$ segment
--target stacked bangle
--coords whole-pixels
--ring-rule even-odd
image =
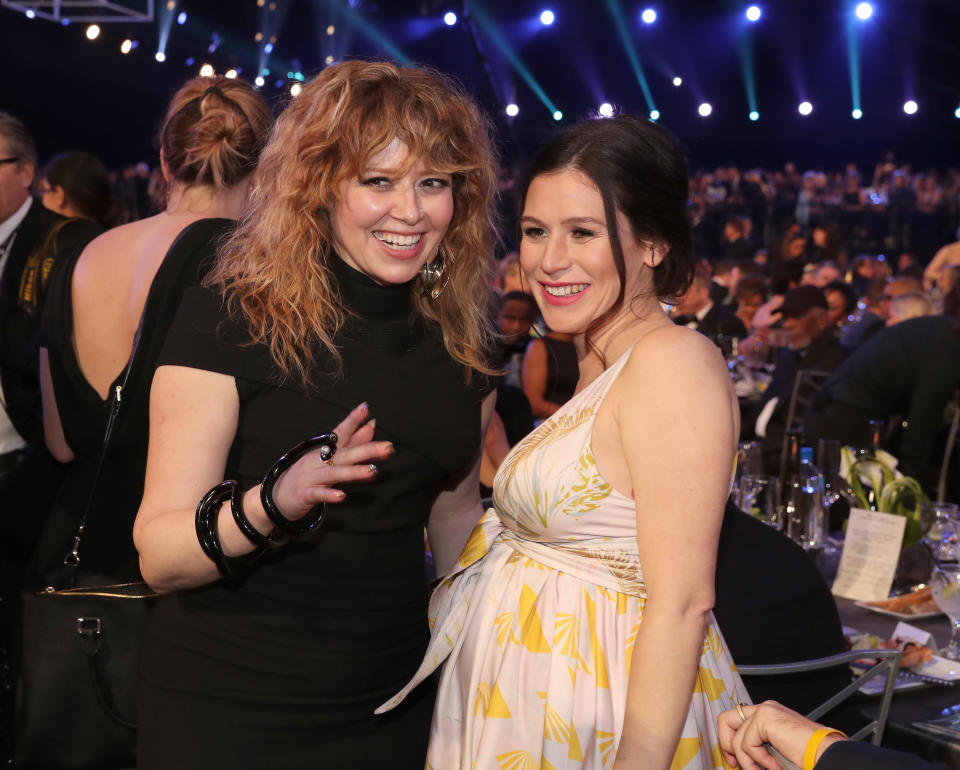
[[[337,437],[334,432],[313,437],[295,446],[279,458],[275,464],[267,471],[262,483],[260,493],[261,502],[267,515],[279,530],[293,536],[302,535],[315,529],[321,524],[325,516],[325,503],[320,503],[313,507],[303,518],[296,520],[287,519],[277,507],[273,498],[273,490],[280,476],[305,454],[318,448],[322,462],[330,462],[336,451]]]
[[[811,770],[815,767],[817,755],[820,746],[825,738],[831,735],[839,735],[845,738],[848,737],[841,731],[829,728],[820,728],[813,733],[809,740],[804,753],[802,766],[803,770]]]
[[[235,519],[241,518],[253,530],[242,510],[242,494],[239,489],[239,484],[233,480],[226,480],[212,488],[202,499],[197,508],[195,522],[198,539],[203,551],[214,563],[220,573],[226,577],[235,577],[239,571],[249,566],[262,556],[265,549],[263,545],[258,544],[254,551],[239,557],[230,557],[224,554],[218,531],[218,520],[222,503],[229,499]],[[247,535],[246,529],[240,528]],[[266,537],[257,532],[260,537]]]
[[[280,546],[294,536],[305,534],[319,527],[325,516],[325,504],[321,503],[315,506],[300,520],[291,520],[281,513],[273,498],[273,489],[279,477],[305,454],[318,448],[322,462],[329,462],[336,451],[337,436],[334,432],[314,437],[298,444],[283,455],[268,471],[261,486],[260,495],[265,512],[276,527],[267,536],[254,527],[243,510],[241,492],[237,481],[227,480],[215,485],[201,500],[197,508],[195,522],[198,539],[203,551],[214,563],[220,573],[226,577],[235,577],[239,571],[251,565],[261,557],[267,548]],[[254,551],[239,557],[230,557],[224,554],[218,530],[218,522],[221,505],[229,499],[233,518],[241,532],[255,545]]]

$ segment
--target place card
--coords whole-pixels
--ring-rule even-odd
[[[861,601],[880,601],[888,598],[899,559],[906,522],[906,517],[855,508],[851,508],[838,571],[832,589],[834,595]]]

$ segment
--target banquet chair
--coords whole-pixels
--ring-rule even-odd
[[[790,434],[794,431],[806,428],[806,422],[813,396],[821,390],[829,377],[831,373],[811,369],[797,371],[788,407],[780,457],[779,478],[784,479],[786,472],[786,467]],[[808,436],[807,439],[810,444],[815,437]]]
[[[755,676],[797,674],[842,665],[848,665],[864,659],[875,659],[875,663],[858,676],[849,684],[807,714],[807,718],[816,721],[852,696],[868,681],[885,673],[885,678],[877,717],[849,736],[851,740],[862,740],[872,733],[871,742],[876,745],[880,745],[888,717],[890,705],[899,668],[901,654],[900,650],[870,649],[866,650],[854,650],[822,658],[781,664],[757,665],[737,665],[737,671],[743,676]]]
[[[952,414],[940,470],[937,492],[937,500],[944,501],[948,499],[948,480],[952,463],[952,457],[960,420],[960,396],[956,395],[948,405],[947,409]]]

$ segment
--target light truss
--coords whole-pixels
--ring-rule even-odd
[[[18,12],[26,14],[32,13],[35,17],[62,23],[108,23],[123,22],[148,23],[154,21],[154,0],[0,0],[0,6]]]

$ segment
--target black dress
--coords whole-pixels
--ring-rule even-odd
[[[372,711],[402,687],[418,667],[429,637],[426,616],[427,595],[422,528],[439,486],[461,474],[480,447],[480,405],[489,385],[477,375],[468,386],[463,368],[447,355],[438,328],[416,319],[409,286],[380,286],[335,258],[334,267],[345,306],[355,313],[336,341],[343,358],[341,377],[332,376],[333,362],[319,352],[312,390],[281,376],[264,345],[250,345],[245,322],[227,320],[220,297],[209,290],[188,290],[160,361],[233,375],[240,398],[239,426],[227,460],[226,476],[252,488],[282,452],[310,435],[331,430],[358,402],[367,401],[376,420],[376,439],[393,441],[396,451],[373,482],[346,488],[346,501],[329,508],[323,529],[266,557],[236,583],[220,582],[162,598],[153,614],[141,663],[139,766],[142,770],[209,768],[423,768],[434,694],[429,686],[395,713],[375,717]]]
[[[120,414],[97,487],[79,554],[81,572],[95,573],[114,581],[139,580],[137,556],[132,539],[133,523],[142,497],[147,450],[149,393],[157,358],[185,287],[195,285],[210,264],[217,240],[235,224],[230,219],[204,219],[187,226],[172,244],[153,279],[146,300],[137,355],[124,392]],[[109,405],[87,381],[80,367],[73,344],[73,314],[71,287],[78,254],[58,270],[50,289],[43,317],[43,338],[48,351],[52,383],[66,440],[75,454],[44,527],[28,581],[35,581],[59,565],[68,551],[90,493],[90,482],[101,452]],[[109,391],[121,384],[124,372],[120,372]]]

